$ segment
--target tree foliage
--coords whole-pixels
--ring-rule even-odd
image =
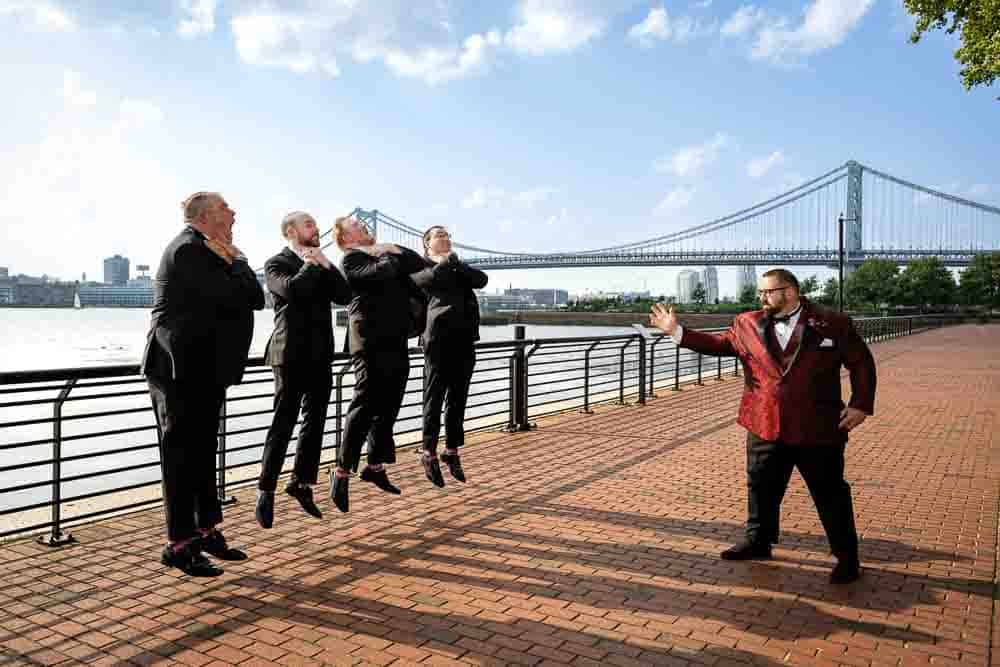
[[[870,259],[862,263],[845,281],[845,296],[852,305],[869,307],[874,311],[885,305],[894,305],[897,301],[897,278],[900,269],[892,260]]]
[[[948,33],[960,32],[961,45],[953,56],[963,66],[960,72],[964,86],[968,89],[979,85],[990,86],[1000,74],[1000,0],[904,0],[905,7],[916,19],[916,25],[910,39],[915,44],[927,31],[943,29]]]
[[[911,262],[898,277],[898,301],[903,304],[918,306],[950,305],[955,303],[956,293],[956,285],[952,274],[938,257],[929,257]]]
[[[800,294],[810,297],[820,289],[819,280],[815,274],[800,282]]]
[[[700,282],[692,293],[692,302],[699,305],[705,305],[706,301],[707,295],[705,288]]]
[[[756,303],[757,299],[756,287],[752,285],[742,285],[737,301],[742,304],[752,304]]]
[[[959,290],[963,303],[970,305],[977,305],[995,308],[1000,307],[1000,251],[991,253],[982,253],[975,255],[971,264],[960,275],[960,283]]]
[[[825,283],[821,294],[815,299],[820,303],[829,307],[839,307],[839,280],[831,276]]]

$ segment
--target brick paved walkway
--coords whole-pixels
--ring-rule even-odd
[[[408,453],[392,472],[405,494],[391,499],[355,482],[350,515],[343,516],[324,500],[324,520],[307,518],[287,497],[278,500],[276,527],[264,533],[252,520],[252,489],[238,492],[239,504],[226,510],[230,542],[251,545],[251,558],[215,580],[190,579],[158,565],[162,517],[155,510],[75,529],[78,545],[52,551],[26,540],[0,547],[0,664],[179,664],[540,665],[762,664],[827,665],[985,665],[1000,646],[1000,624],[994,616],[1000,459],[1000,328],[967,326],[920,334],[875,346],[881,376],[876,417],[859,429],[848,451],[848,477],[854,488],[866,573],[860,582],[840,589],[826,583],[831,558],[807,493],[797,474],[784,504],[782,541],[770,563],[729,563],[716,558],[719,550],[740,537],[745,503],[743,433],[734,423],[740,381],[726,380],[662,395],[645,407],[602,406],[594,415],[569,414],[540,421],[537,431],[521,434],[486,433],[472,437],[465,459],[471,484],[432,488]]]

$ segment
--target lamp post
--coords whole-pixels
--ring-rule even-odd
[[[839,312],[843,312],[844,308],[844,264],[845,260],[844,253],[844,216],[842,212],[838,217],[839,239],[839,247],[838,251],[839,263],[839,278],[838,282],[839,302]]]

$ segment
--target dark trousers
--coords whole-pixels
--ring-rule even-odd
[[[368,440],[369,446],[367,462],[371,465],[395,462],[395,443],[393,437],[393,429],[402,404],[409,375],[409,360],[406,338],[398,341],[376,341],[353,356],[355,379],[354,395],[346,415],[342,445],[338,458],[338,466],[351,470],[357,470],[364,442]]]
[[[423,417],[423,448],[429,452],[436,453],[441,427],[441,412],[444,405],[446,439],[448,447],[457,448],[464,445],[464,419],[470,384],[476,360],[475,348],[472,340],[452,345],[436,346],[425,351]]]
[[[210,383],[172,380],[146,376],[157,425],[162,475],[162,487],[168,539],[172,542],[190,539],[196,535],[198,529],[209,529],[222,521],[222,510],[216,487],[216,459],[220,410],[225,399],[225,387]]]
[[[276,491],[278,478],[283,468],[289,443],[301,409],[302,423],[300,427],[293,470],[292,481],[308,484],[317,484],[322,443],[332,385],[331,367],[327,364],[287,365],[273,367],[275,382],[274,413],[272,424],[267,434],[262,459],[262,470],[258,485],[259,490]]]
[[[832,553],[839,558],[856,557],[858,550],[858,538],[855,526],[850,486],[844,479],[844,458],[845,444],[801,445],[789,445],[779,441],[765,441],[748,432],[747,444],[748,516],[746,528],[747,538],[751,541],[773,543],[778,541],[780,505],[788,485],[793,468],[797,468],[808,488],[829,541]]]

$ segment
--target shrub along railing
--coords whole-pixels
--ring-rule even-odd
[[[45,531],[38,541],[54,546],[72,541],[64,526],[161,503],[158,437],[146,386],[136,365],[0,373],[0,530],[0,539]],[[613,336],[528,339],[519,325],[512,341],[477,343],[477,364],[470,389],[466,426],[469,431],[502,428],[513,431],[530,430],[533,417],[574,409],[589,412],[594,404],[634,401],[641,406],[659,390],[680,390],[682,385],[741,372],[734,359],[708,357],[677,347],[669,337],[647,331]],[[261,358],[251,359],[242,384],[229,389],[220,416],[217,469],[219,497],[229,503],[229,487],[256,481],[264,439],[273,411],[273,377]],[[337,354],[331,366],[335,383],[324,437],[322,465],[332,464],[341,441],[344,416],[354,388],[349,355]],[[856,319],[855,324],[866,341],[878,342],[961,321],[955,315]],[[417,443],[422,423],[423,366],[421,349],[413,348],[411,353],[411,375],[396,430],[397,445]]]

